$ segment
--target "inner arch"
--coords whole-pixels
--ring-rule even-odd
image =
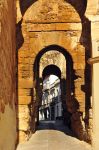
[[[58,76],[60,79],[61,77],[61,72],[59,68],[55,65],[49,65],[46,67],[45,68],[43,71],[43,75],[42,73],[43,79],[46,79],[44,78],[52,74]]]

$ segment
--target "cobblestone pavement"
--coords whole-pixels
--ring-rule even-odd
[[[86,143],[77,139],[78,138],[73,137],[72,134],[67,127],[64,126],[61,121],[59,123],[59,121],[55,123],[54,121],[44,121],[43,123],[43,120],[40,124],[38,129],[35,134],[33,134],[29,141],[24,143],[25,144],[19,144],[17,150],[92,150],[89,144]]]

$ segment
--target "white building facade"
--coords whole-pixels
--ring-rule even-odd
[[[52,82],[51,78],[54,78],[53,74],[52,76],[50,76],[44,80],[43,86],[43,90],[42,101],[41,105],[39,109],[39,120],[54,120],[61,119],[62,117],[62,110],[63,112],[62,107],[61,94],[60,79],[58,78],[53,79],[53,80]]]

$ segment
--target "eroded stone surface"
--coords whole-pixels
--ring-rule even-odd
[[[44,58],[44,62],[41,68],[37,68],[39,65],[40,58],[43,57],[44,52],[50,51],[54,49],[64,53],[66,58],[66,62],[67,66],[62,70],[68,70],[67,73],[63,73],[67,79],[67,94],[63,96],[65,100],[64,102],[67,106],[67,110],[71,113],[72,130],[74,130],[75,135],[80,138],[86,140],[89,132],[88,117],[87,113],[85,113],[89,111],[89,102],[86,108],[86,101],[91,101],[90,100],[90,84],[90,77],[87,72],[90,72],[90,68],[85,61],[90,57],[90,49],[91,45],[90,38],[90,22],[84,15],[86,4],[83,0],[79,3],[75,0],[76,1],[65,0],[67,1],[59,0],[56,2],[55,0],[50,1],[42,0],[33,2],[33,1],[27,2],[29,1],[19,2],[17,0],[18,8],[17,17],[19,21],[17,25],[17,37],[18,59],[18,76],[19,80],[18,85],[19,96],[18,100],[20,105],[28,105],[33,106],[32,115],[35,117],[31,120],[32,122],[32,126],[35,127],[35,122],[37,119],[37,107],[39,102],[41,98],[41,88],[39,84],[41,82],[41,73],[42,68],[44,68],[48,62],[48,60]],[[51,56],[50,52],[49,57],[53,59],[49,61],[51,65],[54,60],[54,56]],[[76,114],[78,114],[78,118],[74,124],[75,120]],[[69,67],[70,65],[72,69],[72,73],[70,73]],[[58,57],[57,59],[58,63],[60,60]],[[73,94],[71,97],[71,92]],[[29,127],[28,124],[27,131]],[[71,82],[70,79],[70,75],[71,77]],[[87,107],[87,111],[85,110]],[[62,71],[65,72],[67,71]],[[30,117],[31,119],[31,114]]]

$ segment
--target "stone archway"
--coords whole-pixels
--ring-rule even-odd
[[[55,45],[50,45],[52,46],[49,46],[40,51],[36,58],[34,65],[34,83],[36,83],[34,87],[35,94],[37,98],[36,99],[36,105],[37,107],[38,108],[38,102],[41,97],[42,93],[42,76],[40,76],[42,71],[41,72],[42,68],[45,68],[41,65],[40,64],[40,59],[43,58],[44,53],[47,53],[48,50],[50,55],[55,52],[56,54],[55,50],[56,50],[63,54],[66,60],[65,61],[65,65],[66,65],[65,69],[65,73],[63,68],[62,73],[62,75],[64,75],[61,79],[62,95],[63,102],[65,107],[64,108],[64,122],[66,122],[66,115],[68,112],[71,113],[71,125],[72,129],[77,137],[81,139],[84,139],[83,130],[85,130],[85,129],[82,123],[83,121],[80,116],[83,114],[83,110],[81,108],[79,104],[79,101],[77,97],[77,93],[75,96],[75,91],[79,88],[75,89],[76,84],[80,83],[75,83],[75,79],[76,80],[80,78],[83,78],[83,75],[82,77],[76,74],[74,69],[73,68],[73,62],[72,58],[68,52],[63,48],[59,46]],[[48,64],[48,59],[50,56],[48,57],[44,57],[47,59],[46,61],[44,58],[44,67],[47,61],[47,66]],[[59,63],[59,60],[61,65],[60,57],[58,57],[58,61]],[[51,57],[52,60],[54,60],[54,57]],[[78,119],[75,121],[75,116]],[[39,67],[42,66],[41,71]],[[36,118],[35,120],[37,121],[37,115]],[[78,128],[76,128],[77,125],[78,124]],[[74,125],[74,121],[75,123],[75,128]],[[77,121],[77,123],[76,125],[76,121]],[[37,113],[36,111],[36,115]]]
[[[29,129],[28,133],[32,131],[33,132],[35,132],[37,119],[37,115],[38,101],[39,97],[41,97],[41,92],[37,93],[37,91],[41,91],[41,88],[40,83],[42,82],[39,76],[39,62],[42,55],[47,51],[56,50],[62,53],[64,56],[66,60],[66,68],[67,72],[62,80],[63,80],[62,85],[63,83],[62,87],[64,87],[65,82],[67,82],[67,86],[68,85],[64,91],[63,89],[64,93],[63,96],[64,102],[66,105],[67,109],[72,115],[71,121],[73,126],[72,127],[73,130],[76,136],[81,139],[84,139],[83,130],[85,130],[84,123],[81,117],[85,111],[84,109],[84,105],[85,101],[83,103],[83,110],[79,104],[79,98],[82,96],[84,96],[84,94],[79,95],[79,92],[77,96],[76,90],[82,93],[82,91],[80,91],[79,84],[79,83],[81,84],[84,79],[83,72],[84,74],[83,70],[80,71],[79,69],[75,70],[73,68],[74,64],[71,56],[65,49],[59,46],[55,45],[50,45],[39,52],[36,58],[34,63],[33,64],[34,67],[33,72],[33,78],[31,83],[33,84],[33,89],[33,91],[31,87],[31,101],[26,101],[26,105],[24,102],[24,105],[27,109],[27,113],[29,124],[26,125],[30,127],[26,129]],[[76,126],[79,124],[79,128],[74,127],[74,121]],[[29,82],[29,79],[27,83],[32,87],[32,86]],[[76,120],[75,120],[75,116],[78,119]],[[64,70],[62,74],[64,75]],[[66,96],[66,92],[67,90],[67,94]],[[74,87],[78,86],[77,88]],[[26,87],[27,89],[27,84]],[[19,109],[21,108],[20,106]],[[76,122],[77,120],[77,125]],[[77,54],[79,54],[78,52]],[[66,79],[64,79],[65,77]],[[64,80],[68,80],[66,81]],[[65,100],[66,98],[66,102]],[[24,110],[26,110],[25,108]],[[86,132],[85,134],[87,134]],[[80,82],[79,81],[80,79]],[[66,114],[65,115],[66,117]]]
[[[42,112],[47,116],[43,117],[43,118],[47,119],[47,117],[50,121],[53,120],[55,121],[59,111],[60,109],[61,119],[63,115],[62,114],[63,107],[62,98],[61,96],[63,92],[61,86],[61,77],[62,73],[59,67],[56,66],[58,65],[52,65],[54,64],[50,65],[49,65],[44,68],[42,73],[42,77],[40,76],[42,80],[42,97],[39,98],[39,101],[38,108],[41,108]],[[59,98],[59,96],[56,90],[57,89],[59,93],[61,93]],[[39,116],[38,118],[38,123],[39,121]],[[54,82],[53,80],[54,77]],[[66,108],[66,103],[65,106]],[[58,107],[60,108],[57,108]]]
[[[36,85],[35,83],[35,87],[34,91],[36,91],[36,94],[39,99],[38,102],[39,100],[38,104],[41,100],[42,94],[42,86],[43,80],[45,77],[45,75],[50,75],[51,73],[59,77],[60,79],[61,77],[65,79],[63,80],[66,80],[66,60],[64,56],[61,52],[60,52],[57,50],[61,48],[58,46],[52,45],[54,46],[49,46],[44,49],[40,51],[36,58],[34,65],[34,72],[36,72],[36,74],[34,74],[34,78]],[[62,63],[62,65],[59,64]],[[60,63],[59,61],[60,58]],[[64,63],[64,67],[63,65]],[[60,72],[59,70],[60,68]],[[58,67],[55,67],[56,66]],[[37,119],[36,120],[37,122]]]
[[[39,47],[36,47],[37,53],[44,47],[47,45],[53,44],[57,44],[61,45],[67,49],[71,52],[75,53],[72,55],[82,56],[80,54],[81,54],[85,56],[87,61],[87,58],[91,57],[90,56],[90,52],[84,54],[84,50],[91,50],[91,40],[90,31],[91,33],[90,22],[87,18],[85,19],[84,17],[85,9],[83,9],[83,13],[80,13],[81,7],[82,8],[86,8],[86,7],[87,6],[83,5],[82,4],[87,3],[86,2],[82,0],[79,4],[76,4],[77,1],[66,0],[66,2],[72,5],[75,9],[81,18],[83,24],[83,28],[82,35],[80,38],[79,34],[74,35],[76,33],[75,30],[77,31],[80,30],[80,34],[82,29],[81,28],[77,22],[76,23],[77,28],[73,25],[75,25],[75,20],[72,21],[74,22],[65,22],[65,28],[63,24],[60,25],[60,21],[58,25],[57,22],[52,21],[51,27],[47,21],[47,27],[45,30],[46,24],[45,26],[41,24],[36,28],[35,25],[35,21],[32,27],[31,23],[32,19],[30,21],[29,19],[30,23],[25,17],[25,21],[23,17],[25,15],[26,11],[34,2],[24,1],[24,2],[20,0],[20,7],[22,15],[22,16],[18,18],[19,20],[18,24],[19,38],[17,43],[19,51],[19,62],[18,60],[19,65],[18,70],[19,68],[19,85],[18,89],[19,93],[18,97],[19,111],[19,117],[18,115],[19,123],[19,129],[23,131],[27,134],[28,134],[30,130],[27,130],[27,126],[25,129],[21,126],[23,122],[20,121],[23,117],[21,113],[26,111],[26,114],[29,114],[28,110],[28,106],[30,106],[32,99],[33,98],[31,98],[33,94],[32,89],[34,84],[32,79],[31,76],[33,70],[31,68],[33,67],[31,61],[30,57],[34,58],[35,60],[36,54],[35,55],[31,52],[31,46],[32,47],[30,43],[32,43],[37,46],[35,43],[36,40],[33,41],[33,37],[35,39],[40,37],[42,35],[36,34],[38,33],[32,34],[29,32],[40,32],[45,31],[43,32],[52,31],[60,31],[60,32],[64,31],[67,32],[66,33],[59,34],[59,37],[62,36],[63,41],[59,42],[58,40],[52,40],[50,35],[49,39],[52,41],[48,42],[44,38],[44,34],[42,37],[43,37],[45,41],[46,42],[40,45],[43,45],[38,48]],[[96,29],[94,25],[96,20],[98,23],[99,21],[97,18],[97,14],[95,13],[98,13],[97,7],[98,1],[96,0],[93,2],[90,0],[88,0],[88,8],[86,12],[86,16],[92,21],[92,30]],[[76,66],[80,63],[78,58],[76,63],[73,58],[73,62],[76,69],[78,69],[76,67],[80,68],[79,71],[81,68],[81,63],[80,67]],[[97,41],[98,37],[97,35],[94,40],[93,38],[92,44],[94,47],[94,44],[97,45]],[[88,82],[86,87],[86,84],[84,87],[82,86],[82,91],[84,91],[86,95],[86,90],[84,89],[88,88],[89,83]],[[85,122],[85,125],[87,121],[88,123],[88,118],[87,118],[82,117]],[[68,43],[72,46],[68,46],[68,44],[63,44],[66,42]],[[87,98],[91,96],[87,92]],[[80,9],[78,11],[78,6],[80,3],[81,5],[81,6],[79,6]],[[92,37],[94,37],[94,30],[92,33]],[[79,52],[78,49],[83,50],[83,52]],[[73,35],[73,36],[72,40],[69,35],[70,33],[71,37]],[[92,19],[94,14],[96,18]],[[96,30],[97,34],[98,32],[98,27]],[[74,15],[75,10],[73,11],[73,17]],[[69,36],[68,40],[64,38],[68,37]],[[31,53],[34,55],[31,57]],[[85,99],[83,96],[83,100],[85,101]],[[55,39],[55,34],[53,34]],[[23,55],[25,57],[20,57]],[[82,85],[83,84],[81,82],[80,85]],[[93,51],[95,49],[93,48],[92,48]],[[78,71],[79,72],[78,74],[82,73]],[[90,107],[90,104],[87,106]],[[4,2],[4,6],[6,6],[5,4]],[[93,6],[93,10],[91,6]],[[86,23],[87,21],[87,25],[86,27]],[[73,39],[73,38],[77,40],[73,40]],[[29,58],[28,60],[27,62],[27,58]],[[81,69],[83,70],[86,68]],[[69,31],[70,32],[68,32],[65,31]],[[68,35],[67,36],[67,37],[64,36]],[[23,39],[21,37],[22,35]],[[29,120],[29,119],[30,118],[26,119]],[[8,3],[10,6],[9,2]],[[31,16],[31,11],[30,14]],[[28,29],[25,28],[27,27]],[[86,36],[89,35],[88,37]],[[35,52],[35,47],[34,50]],[[30,51],[26,51],[29,50],[30,50]],[[79,54],[76,53],[81,53]],[[82,58],[81,61],[83,60]],[[89,99],[88,102],[89,104]]]
[[[69,79],[72,73],[74,75],[72,81],[71,79],[72,86],[67,86],[71,89],[67,92],[69,95],[75,91],[75,96],[80,106],[77,113],[71,117],[73,123],[76,117],[81,119],[76,123],[81,125],[79,131],[85,129],[79,134],[82,134],[81,139],[89,140],[87,134],[89,134],[89,118],[90,98],[90,88],[89,88],[90,84],[88,78],[90,77],[86,74],[91,70],[86,62],[86,61],[90,56],[90,27],[90,23],[84,15],[86,7],[85,1],[81,1],[81,5],[79,6],[76,1],[63,1],[59,0],[58,2],[54,1],[50,2],[50,10],[49,8],[48,1],[37,1],[29,3],[28,2],[24,4],[20,0],[20,6],[22,14],[21,20],[18,18],[20,20],[18,24],[18,46],[19,50],[18,51],[18,68],[19,72],[18,76],[19,80],[18,84],[19,94],[18,103],[19,101],[19,114],[23,113],[26,108],[28,118],[26,122],[25,128],[21,125],[22,123],[20,120],[26,120],[22,115],[19,120],[19,130],[28,137],[31,131],[31,126],[35,131],[35,125],[32,120],[33,116],[35,116],[34,107],[33,96],[36,102],[36,90],[32,90],[36,85],[35,76],[38,76],[38,70],[32,69],[38,67],[37,62],[35,66],[37,56],[42,54],[42,50],[46,51],[46,49],[51,50],[55,50],[58,48],[59,51],[63,51],[69,53],[72,59],[68,56],[66,61],[72,63],[72,71],[69,71],[68,78]],[[79,138],[78,130],[77,132],[75,127],[73,125],[73,129]],[[71,70],[68,63],[67,70]],[[68,8],[68,12],[64,11]],[[37,9],[37,6],[39,6],[40,9]],[[70,111],[72,110],[68,105]],[[63,84],[66,82],[64,80]],[[74,91],[70,93],[69,91]],[[73,100],[75,98],[72,96]],[[89,89],[88,91],[85,89]],[[73,108],[76,106],[72,106]]]

